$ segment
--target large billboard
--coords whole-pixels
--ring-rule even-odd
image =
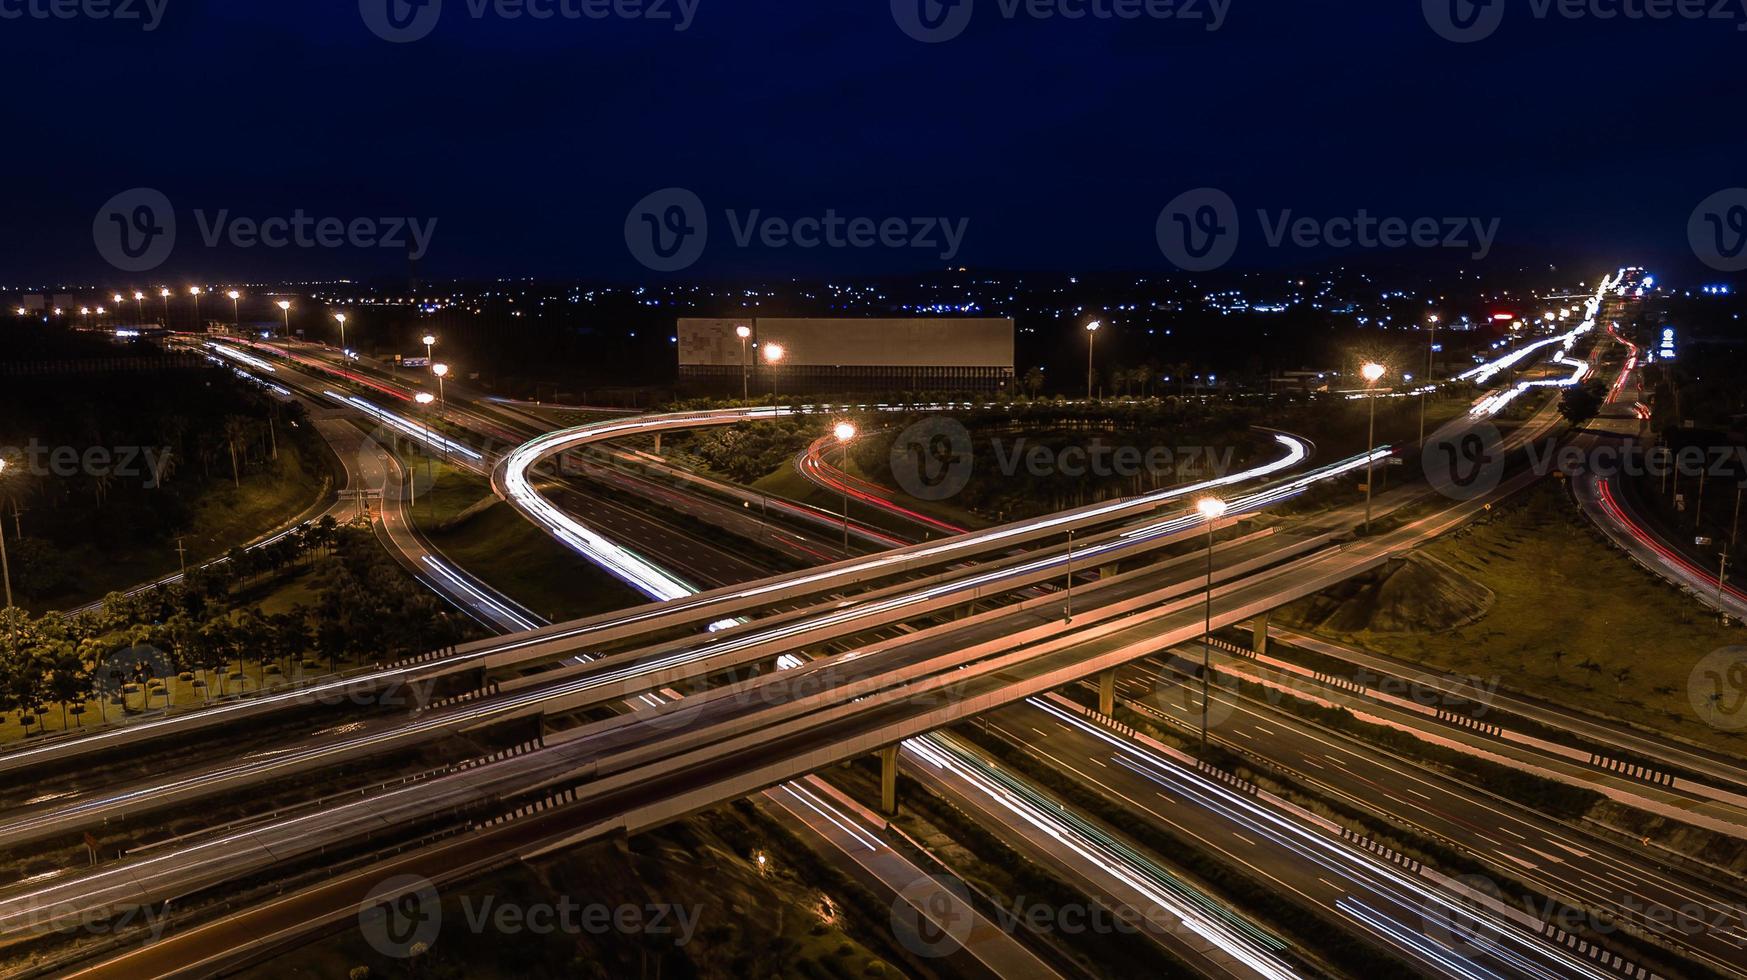
[[[752,330],[751,344],[779,343],[784,351],[783,364],[788,367],[1014,368],[1015,323],[1010,318],[760,318],[680,318],[677,330],[680,366],[740,366],[744,352],[735,327],[744,325]],[[757,354],[748,346],[748,356],[756,360]]]

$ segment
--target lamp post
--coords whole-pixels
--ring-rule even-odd
[[[1376,382],[1381,379],[1387,368],[1377,363],[1368,363],[1362,367],[1361,373],[1366,382],[1369,395],[1369,432],[1367,445],[1366,480],[1366,504],[1365,533],[1370,534],[1372,515],[1372,486],[1374,482],[1375,428],[1375,410]]]
[[[286,300],[279,300],[276,304],[283,313],[285,333],[288,339],[290,335],[289,324],[289,310],[292,305],[290,301]]]
[[[80,313],[86,329],[90,329],[90,315],[91,311],[89,307],[80,307]]]
[[[852,423],[844,421],[836,424],[834,428],[834,435],[844,452],[846,463],[848,447],[857,434],[857,427]],[[843,549],[847,553],[849,549],[849,524],[847,482],[843,486]]]
[[[1102,326],[1101,321],[1093,320],[1086,325],[1085,329],[1088,334],[1087,398],[1088,404],[1093,400],[1094,377],[1094,354],[1096,333]]]
[[[1213,586],[1214,533],[1219,519],[1224,516],[1228,508],[1223,500],[1211,496],[1197,501],[1197,509],[1206,522],[1208,535],[1207,554],[1207,581],[1206,586],[1203,649],[1201,722],[1200,733],[1202,746],[1206,744],[1208,728],[1211,622]]]
[[[438,339],[432,334],[426,334],[421,338],[422,342],[427,349],[427,367],[433,358],[433,348]]]
[[[234,289],[228,291],[226,295],[230,298],[233,304],[233,333],[240,333],[240,309],[239,304],[240,296],[240,292]]]
[[[190,294],[193,300],[194,314],[194,328],[197,333],[202,332],[200,313],[200,297],[202,294],[202,289],[198,286],[194,286],[190,288]]]
[[[166,330],[169,329],[170,323],[169,298],[172,292],[167,288],[161,288],[160,295],[163,303],[164,311],[164,326]]]
[[[421,427],[425,435],[427,479],[430,479],[430,462],[432,454],[431,443],[431,434],[428,419],[429,405],[436,399],[429,392],[420,392],[415,395],[415,401],[420,405]]]
[[[438,380],[439,386],[439,416],[446,418],[446,397],[444,393],[444,379],[450,370],[447,364],[438,363],[432,366],[432,372]]]
[[[735,331],[742,344],[742,365],[743,401],[749,401],[749,376],[748,343],[751,333],[750,327],[743,325],[738,325]]]
[[[4,578],[5,608],[9,610],[13,607],[13,601],[8,560],[5,546],[3,522],[0,522],[0,577]],[[0,474],[3,474],[6,464],[5,460],[0,459]]]
[[[1426,377],[1420,395],[1420,412],[1419,443],[1423,446],[1426,436],[1426,418],[1428,393],[1425,389],[1434,382],[1435,335],[1438,317],[1434,315],[1428,318],[1430,336],[1428,340],[1428,352]]]
[[[136,317],[143,327],[143,292],[136,290],[133,294],[133,298],[136,303]]]
[[[778,393],[778,366],[785,356],[785,351],[782,345],[772,342],[762,346],[762,355],[765,361],[770,365],[773,394],[773,417]]]
[[[347,319],[347,315],[343,313],[338,313],[333,316],[338,321],[340,334],[342,357],[342,374],[349,379],[349,360],[348,347],[345,337],[345,327]]]

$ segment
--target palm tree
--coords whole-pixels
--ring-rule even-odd
[[[240,416],[232,415],[225,418],[223,424],[223,434],[228,447],[233,471],[233,484],[240,489],[240,473],[238,459],[238,449],[247,437],[248,429],[248,421]]]
[[[1045,373],[1041,367],[1032,367],[1026,371],[1022,383],[1025,390],[1031,398],[1035,398],[1041,391],[1045,382]]]

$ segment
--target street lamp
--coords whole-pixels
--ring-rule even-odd
[[[1087,400],[1089,404],[1093,400],[1094,377],[1094,353],[1096,332],[1102,327],[1101,321],[1093,320],[1087,324],[1085,328],[1088,334]]]
[[[427,334],[422,337],[422,341],[427,349],[427,365],[431,361],[433,354],[432,350],[438,339],[433,335]]]
[[[432,373],[437,377],[439,385],[439,414],[446,417],[446,398],[444,394],[444,385],[443,380],[450,371],[448,364],[437,363],[432,366]]]
[[[132,296],[136,303],[136,317],[143,326],[143,292],[139,291],[135,291]]]
[[[1426,436],[1427,386],[1434,384],[1434,364],[1436,344],[1435,343],[1436,329],[1439,318],[1434,314],[1428,318],[1428,328],[1429,332],[1427,368],[1425,382],[1420,393],[1420,423],[1419,442],[1423,446]]]
[[[164,324],[166,331],[170,326],[169,298],[172,292],[167,288],[161,288],[160,294],[164,308]]]
[[[415,400],[421,407],[421,426],[425,434],[426,450],[427,479],[430,479],[430,460],[432,455],[431,444],[431,434],[428,419],[429,405],[436,399],[429,392],[418,392],[415,396]]]
[[[240,307],[239,309],[240,292],[234,289],[227,292],[227,295],[231,300],[233,304],[233,332],[240,333]]]
[[[339,323],[342,357],[342,376],[349,378],[349,362],[348,347],[345,337],[345,326],[347,319],[347,315],[343,313],[338,313],[333,316]]]
[[[1197,501],[1196,508],[1206,522],[1208,534],[1207,557],[1207,579],[1205,601],[1202,678],[1201,743],[1205,747],[1207,737],[1209,696],[1211,620],[1213,585],[1214,533],[1218,520],[1227,513],[1228,505],[1223,500],[1213,497],[1207,497]]]
[[[276,304],[281,310],[284,317],[285,333],[288,339],[290,335],[289,326],[289,310],[292,305],[290,301],[286,300],[279,300]]]
[[[1374,362],[1365,364],[1361,369],[1361,373],[1366,382],[1369,395],[1369,432],[1367,444],[1366,480],[1366,504],[1365,533],[1369,534],[1371,529],[1375,455],[1375,426],[1376,384],[1382,377],[1386,371],[1385,367]]]
[[[201,287],[197,286],[190,287],[190,293],[193,299],[194,313],[195,313],[194,324],[196,332],[202,332],[199,308],[202,291]]]
[[[834,427],[833,434],[844,451],[846,464],[848,447],[858,433],[855,425],[847,421],[837,422]],[[847,554],[849,547],[849,526],[847,482],[842,485],[843,495],[843,548]]]
[[[4,577],[4,586],[6,609],[10,610],[13,605],[13,600],[10,579],[10,574],[4,538],[3,522],[0,522],[0,577]],[[5,459],[0,459],[0,476],[4,473],[6,463]]]
[[[735,330],[737,337],[741,340],[742,348],[742,363],[743,401],[749,401],[749,379],[748,342],[752,332],[749,326],[743,325],[738,325]]]
[[[785,351],[782,345],[773,342],[763,345],[762,352],[763,359],[771,366],[771,376],[773,392],[773,416],[775,413],[775,407],[778,394],[778,374],[777,367],[784,358]]]

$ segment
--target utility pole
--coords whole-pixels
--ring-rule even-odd
[[[1423,447],[1426,437],[1426,423],[1428,387],[1433,384],[1435,366],[1434,368],[1436,326],[1438,319],[1435,315],[1429,318],[1429,328],[1427,371],[1420,396],[1420,415],[1419,442]]]
[[[186,565],[185,560],[186,550],[183,537],[179,536],[176,539],[176,548],[179,558],[179,569],[180,573],[184,578],[186,575]]]
[[[1736,547],[1739,529],[1743,490],[1747,490],[1747,483],[1738,484],[1730,540],[1730,550]]]

